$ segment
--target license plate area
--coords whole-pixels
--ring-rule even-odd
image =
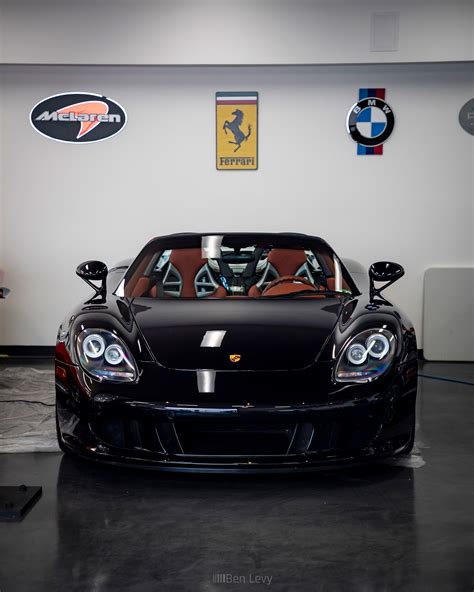
[[[175,420],[174,424],[180,445],[184,455],[215,456],[261,456],[286,455],[290,447],[296,427],[296,422],[270,423],[250,423],[239,418],[198,419],[185,419]]]

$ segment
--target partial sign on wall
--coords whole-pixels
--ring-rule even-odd
[[[388,139],[393,131],[395,120],[393,111],[389,105],[385,102],[385,88],[361,88],[359,91],[359,100],[351,108],[347,116],[346,125],[347,131],[355,142],[357,142],[357,155],[383,155],[383,145]]]
[[[34,129],[42,135],[57,141],[68,143],[90,143],[105,140],[119,133],[127,123],[127,114],[121,105],[115,101],[99,94],[79,92],[68,92],[48,97],[39,102],[30,113],[30,121]]]
[[[218,170],[256,170],[258,166],[258,93],[246,91],[216,92],[216,165]]]
[[[0,299],[6,299],[10,292],[10,290],[4,287],[1,287],[1,283],[3,282],[3,272],[4,271],[0,270]]]
[[[474,98],[464,104],[459,113],[459,122],[462,128],[467,132],[472,135],[474,135]]]

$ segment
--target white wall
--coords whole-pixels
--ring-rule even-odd
[[[0,0],[0,63],[89,64],[298,64],[441,61],[473,60],[473,1],[466,0],[238,0],[94,0]],[[399,51],[370,53],[370,14],[375,10],[400,12]]]
[[[3,249],[5,237],[3,229],[4,224],[3,207],[3,192],[2,188],[3,170],[3,141],[1,141],[2,128],[0,123],[0,269],[2,272],[0,275],[0,285],[8,287],[6,284],[3,274],[4,266],[4,251]],[[4,308],[5,302],[3,299],[0,303],[0,345],[4,332],[4,326],[3,322],[4,316]],[[0,117],[3,110],[3,95],[4,87],[2,79],[2,72],[0,69]]]
[[[0,307],[5,317],[1,344],[53,344],[57,325],[68,309],[89,291],[73,273],[77,263],[95,257],[110,264],[135,254],[151,236],[178,231],[228,231],[233,230],[296,231],[322,235],[341,255],[360,260],[367,266],[375,259],[397,260],[406,267],[406,275],[389,293],[411,315],[421,336],[422,274],[427,267],[473,264],[473,138],[463,131],[456,120],[461,105],[474,94],[473,67],[448,65],[374,66],[227,68],[40,67],[26,66],[4,67],[2,77],[3,99],[0,126],[3,167],[0,190],[3,195],[3,215],[0,228],[3,244],[3,263],[13,295]],[[66,90],[98,91],[119,101],[127,110],[130,122],[122,133],[108,141],[89,145],[71,145],[54,142],[37,134],[28,123],[28,112],[39,99]],[[259,170],[255,172],[220,172],[215,170],[214,92],[232,89],[260,92]],[[387,87],[387,100],[396,112],[396,128],[381,157],[357,157],[356,147],[345,132],[345,117],[361,86]]]

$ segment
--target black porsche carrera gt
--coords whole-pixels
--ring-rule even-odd
[[[57,434],[61,450],[99,461],[171,470],[230,471],[260,471],[301,470],[362,461],[409,452],[414,443],[417,354],[415,331],[406,316],[379,293],[403,275],[402,267],[392,262],[373,263],[368,273],[355,262],[341,261],[331,247],[321,238],[292,233],[261,233],[197,234],[187,233],[154,238],[131,263],[125,262],[108,271],[102,262],[89,261],[77,267],[77,274],[94,289],[94,295],[79,306],[60,325],[56,349]]]

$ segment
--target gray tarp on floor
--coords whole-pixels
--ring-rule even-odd
[[[33,368],[15,365],[7,367],[0,367],[0,453],[12,452],[57,451],[58,447],[56,440],[55,425],[55,407],[35,403],[29,403],[21,401],[39,401],[47,404],[54,405],[54,370],[50,368]]]

